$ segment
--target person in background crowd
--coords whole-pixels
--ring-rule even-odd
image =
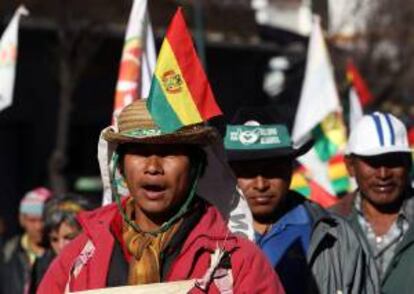
[[[2,293],[15,294],[27,293],[29,286],[32,267],[36,258],[42,256],[44,249],[41,243],[42,239],[43,224],[42,215],[45,201],[52,195],[48,189],[41,187],[33,190],[27,193],[20,202],[19,213],[19,221],[24,231],[22,235],[17,236],[5,243],[3,250],[3,259],[0,268],[0,286]]]
[[[358,187],[355,192],[347,195],[332,209],[349,220],[353,226],[364,238],[371,248],[381,280],[381,293],[414,293],[414,200],[412,188],[410,187],[409,174],[412,163],[406,128],[403,123],[391,114],[376,112],[370,115],[365,115],[351,132],[346,151],[346,163],[349,174],[355,178]]]
[[[68,193],[66,194],[51,197],[51,199],[47,201],[43,214],[44,227],[43,236],[45,248],[47,248],[45,252],[41,257],[37,258],[33,266],[31,282],[30,293],[35,293],[42,278],[52,261],[62,250],[66,245],[78,235],[79,235],[82,229],[76,218],[81,211],[92,209],[92,205],[87,198],[76,194]]]
[[[285,125],[274,124],[274,118],[265,116],[263,112],[245,108],[237,113],[232,124],[228,125],[224,142],[229,162],[238,180],[239,185],[245,196],[253,214],[257,245],[262,249],[279,275],[282,283],[287,293],[378,293],[378,278],[373,260],[367,247],[349,225],[342,218],[332,215],[315,203],[305,199],[302,195],[289,189],[293,170],[294,159],[311,148],[311,142],[298,149],[293,148],[289,133]]]
[[[113,172],[112,185],[118,203],[106,206],[81,216],[80,222],[84,232],[67,246],[51,265],[40,285],[38,293],[62,293],[66,290],[75,291],[129,285],[141,285],[153,283],[199,279],[191,293],[218,293],[226,291],[238,293],[284,293],[277,276],[260,250],[251,242],[235,235],[230,232],[218,210],[196,194],[197,183],[207,165],[206,155],[201,146],[212,144],[217,140],[218,134],[213,128],[200,124],[187,126],[173,132],[164,133],[156,125],[147,109],[146,102],[139,99],[123,109],[118,120],[119,132],[108,127],[103,133],[104,140],[119,146],[113,160],[113,165],[120,168],[120,172],[127,185],[130,195],[121,201],[117,192],[115,172]]]

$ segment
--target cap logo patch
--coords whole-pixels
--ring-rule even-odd
[[[247,145],[249,145],[255,143],[260,137],[260,136],[256,130],[252,131],[240,131],[238,135],[238,138],[242,144]],[[232,137],[233,137],[237,136],[237,132],[235,135],[233,132]]]
[[[227,134],[225,140],[226,148],[235,149],[269,149],[283,147],[287,147],[291,146],[291,141],[287,131],[286,127],[279,125],[272,125],[252,126],[242,125],[234,126],[227,126]]]

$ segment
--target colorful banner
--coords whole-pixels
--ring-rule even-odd
[[[8,107],[12,104],[17,62],[18,48],[18,34],[20,17],[24,15],[28,15],[28,11],[23,5],[19,6],[14,15],[8,26],[5,30],[0,40],[0,107],[0,111]]]
[[[318,18],[315,18],[309,44],[304,82],[297,112],[295,118],[292,137],[295,145],[299,146],[311,138],[315,141],[314,147],[307,153],[298,159],[306,171],[306,177],[302,177],[302,185],[294,190],[305,192],[312,196],[315,192],[313,189],[324,195],[332,195],[329,197],[324,197],[311,196],[312,199],[318,202],[323,201],[324,205],[332,202],[329,200],[325,201],[324,198],[330,199],[336,195],[346,193],[350,187],[350,182],[345,166],[343,154],[346,146],[346,129],[342,115],[342,109],[336,87],[333,70]]]
[[[156,62],[156,57],[153,33],[147,10],[147,0],[134,0],[128,23],[119,71],[118,81],[116,87],[115,99],[113,117],[113,122],[116,123],[116,118],[124,107],[137,99],[148,97],[151,82]]]
[[[179,8],[172,20],[161,48],[157,63],[149,97],[147,104],[150,112],[156,123],[163,131],[168,132],[174,131],[184,126],[199,123],[207,120],[215,116],[221,115],[221,111],[216,102],[208,80],[196,52],[189,32],[185,23],[181,8]]]

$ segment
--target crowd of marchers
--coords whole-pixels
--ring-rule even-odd
[[[334,206],[326,209],[289,188],[296,159],[312,147],[311,141],[297,148],[293,144],[287,127],[271,118],[258,108],[244,108],[237,111],[222,139],[214,127],[203,124],[191,125],[169,133],[160,132],[144,102],[139,100],[126,107],[119,116],[118,129],[108,128],[102,132],[102,139],[115,148],[111,162],[111,188],[113,203],[94,209],[86,197],[74,194],[54,195],[45,188],[38,188],[27,193],[20,202],[19,218],[24,234],[2,242],[0,265],[0,294],[62,293],[105,288],[152,284],[155,293],[159,283],[186,282],[190,287],[180,293],[409,293],[414,287],[414,197],[410,182],[412,156],[405,125],[391,114],[377,112],[363,116],[351,131],[345,153],[345,161],[349,174],[355,179],[356,190],[342,197]],[[251,239],[232,232],[228,225],[229,215],[200,194],[197,187],[212,167],[205,149],[218,144],[224,148],[228,165],[236,178],[241,192],[234,200],[246,202],[253,218]]]

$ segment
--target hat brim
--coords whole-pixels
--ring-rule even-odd
[[[242,161],[257,160],[275,158],[287,158],[294,159],[304,154],[310,150],[313,145],[314,141],[310,140],[297,149],[291,147],[277,148],[271,149],[241,150],[227,149],[226,152],[228,161],[232,162],[233,161]]]
[[[405,153],[410,154],[414,151],[408,147],[390,146],[386,147],[383,147],[373,148],[366,150],[350,150],[350,148],[347,148],[345,152],[346,155],[350,155],[353,154],[359,156],[370,157],[384,155],[392,153]]]
[[[219,135],[215,129],[211,127],[207,126],[199,125],[192,125],[194,126],[185,127],[173,133],[164,134],[152,136],[135,136],[117,132],[111,127],[107,128],[103,133],[103,138],[107,141],[111,143],[124,144],[128,143],[153,144],[186,144],[203,145],[208,145],[212,144],[217,141]]]

